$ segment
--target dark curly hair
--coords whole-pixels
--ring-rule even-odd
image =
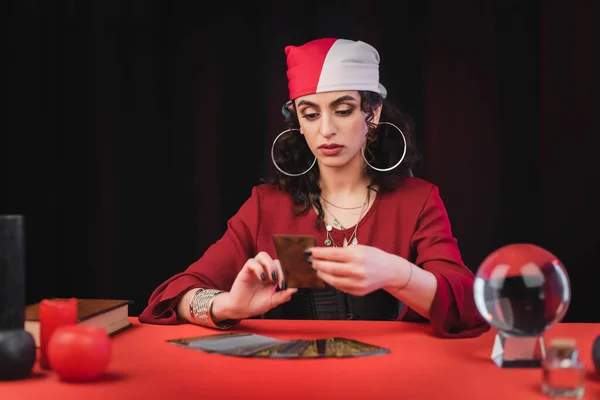
[[[365,119],[368,127],[367,140],[368,146],[364,156],[371,164],[379,168],[385,168],[391,166],[399,160],[405,148],[395,143],[391,144],[379,134],[377,125],[373,122],[374,114],[374,109],[382,105],[380,121],[392,123],[401,129],[404,134],[407,143],[405,156],[401,164],[396,168],[387,172],[383,172],[375,170],[366,165],[363,173],[367,176],[370,182],[369,188],[378,187],[378,192],[393,191],[399,184],[403,177],[411,175],[413,169],[419,161],[419,155],[414,144],[414,124],[411,118],[404,114],[395,106],[381,97],[378,93],[367,91],[359,91],[361,101],[360,108],[366,115]],[[321,190],[318,184],[320,177],[318,163],[308,172],[300,176],[288,176],[275,169],[274,174],[267,178],[267,182],[276,186],[280,189],[286,191],[292,196],[296,215],[307,212],[313,204],[317,210],[318,217],[316,222],[317,226],[323,221],[324,215],[320,198]],[[299,134],[282,135],[278,142],[278,149],[275,153],[275,160],[280,168],[291,173],[301,172],[309,167],[315,158],[310,150],[303,136]],[[292,111],[286,121],[288,129],[300,127],[296,111]],[[391,136],[398,137],[397,132],[392,132]]]

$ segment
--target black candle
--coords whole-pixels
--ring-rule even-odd
[[[24,329],[25,307],[25,269],[24,238],[24,217],[20,215],[0,215],[0,330],[19,329]]]

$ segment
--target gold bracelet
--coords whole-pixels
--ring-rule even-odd
[[[224,291],[220,290],[199,288],[193,295],[189,306],[189,310],[192,321],[196,324],[203,326],[220,329],[227,329],[239,322],[239,320],[225,320],[218,323],[214,322],[212,311],[212,306],[214,298]]]

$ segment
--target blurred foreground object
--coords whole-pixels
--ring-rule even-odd
[[[551,397],[576,398],[582,398],[584,394],[585,370],[583,363],[579,359],[579,351],[576,346],[575,339],[557,338],[550,341],[550,344],[546,351],[545,357],[543,361],[543,373],[542,392]]]
[[[36,346],[33,338],[24,328],[25,280],[24,217],[20,215],[0,215],[0,380],[8,380],[23,379],[30,375],[36,358]]]
[[[478,311],[489,324],[498,330],[491,357],[499,367],[540,367],[544,354],[543,333],[561,320],[566,313],[571,299],[571,289],[568,275],[563,265],[553,254],[542,248],[531,244],[511,244],[495,250],[480,264],[474,283],[474,298]]]
[[[593,344],[592,349],[592,358],[595,368],[596,372],[599,376],[600,379],[600,335],[598,336],[597,336]]]
[[[68,325],[57,328],[52,336],[48,345],[48,358],[52,368],[62,380],[83,382],[95,380],[101,377],[108,366],[111,356],[111,346],[110,337],[103,328],[83,325]]]

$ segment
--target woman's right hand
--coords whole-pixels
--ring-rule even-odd
[[[243,319],[262,314],[285,302],[289,301],[297,289],[284,289],[277,291],[277,287],[286,288],[279,260],[274,260],[265,252],[261,252],[253,258],[248,259],[236,278],[230,291],[219,295],[214,298],[212,308],[213,317],[215,321]]]

